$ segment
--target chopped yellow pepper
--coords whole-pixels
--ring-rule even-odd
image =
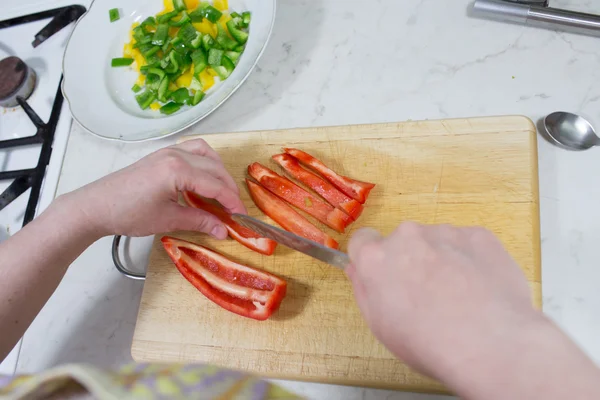
[[[190,86],[192,79],[194,76],[194,66],[192,65],[190,69],[180,76],[176,81],[176,85],[180,88],[187,88]]]
[[[169,82],[169,88],[168,86],[169,91],[174,91],[178,89],[178,87],[175,83],[171,82],[170,84]]]
[[[228,0],[214,0],[213,5],[216,8],[221,11],[225,11],[229,8],[228,5]]]
[[[162,107],[161,106],[158,102],[155,102],[150,105],[150,109],[154,110],[158,110]]]
[[[136,49],[132,49],[132,56],[135,61],[136,64],[135,69],[139,72],[141,67],[147,65],[145,58],[143,56],[137,47]]]
[[[214,77],[218,75],[216,71],[213,68],[209,67],[205,70],[209,73],[207,74],[212,75],[210,76]]]
[[[157,14],[160,15],[170,12],[174,10],[173,0],[163,0],[164,8],[164,10]]]
[[[208,72],[209,68],[207,68],[199,74],[199,79],[202,86],[203,91],[205,91],[205,92],[211,88],[214,84],[214,78]]]
[[[141,73],[136,81],[136,83],[138,86],[142,86],[144,85],[146,80],[146,76],[142,74]]]
[[[199,23],[193,23],[192,25],[200,32],[204,34],[208,34],[212,36],[214,38],[216,38],[217,34],[217,29],[215,24],[206,19]]]
[[[188,10],[191,11],[195,10],[198,6],[199,5],[199,1],[197,0],[185,0],[185,4],[186,4]]]
[[[133,48],[131,43],[126,43],[123,48],[123,57],[128,58],[132,58],[132,52]]]

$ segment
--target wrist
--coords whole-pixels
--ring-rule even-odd
[[[85,241],[92,243],[101,238],[108,235],[97,215],[88,208],[90,203],[81,197],[79,191],[75,191],[58,196],[44,214],[59,221],[61,226],[66,227],[74,235],[76,235]]]
[[[508,335],[488,335],[488,339],[481,341],[475,353],[463,360],[468,362],[452,371],[447,371],[441,380],[462,397],[469,399],[541,398],[550,399],[568,398],[570,394],[599,393],[595,383],[600,377],[600,372],[584,353],[541,312],[533,311],[526,320],[511,326],[512,332]],[[569,376],[569,385],[565,380],[565,376]]]

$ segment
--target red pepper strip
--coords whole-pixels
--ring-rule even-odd
[[[250,195],[257,206],[268,216],[285,229],[298,235],[335,249],[339,247],[337,242],[312,224],[305,218],[294,210],[287,204],[283,201],[258,184],[250,180],[246,179]]]
[[[248,173],[265,188],[282,199],[302,210],[333,229],[343,234],[346,226],[353,222],[350,216],[317,197],[313,195],[286,178],[265,167],[259,163],[253,163],[248,168]]]
[[[272,255],[275,250],[277,243],[273,240],[261,237],[255,232],[247,228],[240,225],[232,219],[230,214],[220,206],[208,202],[204,200],[199,196],[194,193],[185,191],[183,194],[184,199],[188,205],[206,211],[220,219],[227,229],[230,236],[241,244],[252,250],[265,255]]]
[[[370,192],[375,186],[375,184],[360,181],[339,175],[329,168],[319,160],[309,154],[297,149],[284,148],[285,152],[296,158],[302,163],[312,168],[323,176],[327,180],[343,192],[349,196],[364,204]]]
[[[278,163],[285,171],[321,196],[331,204],[343,211],[355,220],[359,217],[363,210],[363,205],[341,192],[335,187],[315,174],[301,167],[297,160],[293,157],[287,154],[272,155],[272,159]]]
[[[242,316],[258,320],[266,320],[276,311],[286,294],[287,284],[284,280],[266,272],[257,270],[234,262],[219,254],[199,245],[171,237],[163,237],[161,240],[166,251],[182,275],[210,300],[222,307],[232,312]]]

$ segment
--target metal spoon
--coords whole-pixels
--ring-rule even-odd
[[[544,127],[550,138],[558,144],[573,150],[586,150],[596,146],[600,145],[600,139],[596,134],[593,127],[587,120],[580,116],[566,112],[555,112],[548,115],[544,120]]]

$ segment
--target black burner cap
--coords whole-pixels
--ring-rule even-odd
[[[27,75],[27,66],[20,58],[12,56],[0,60],[0,99],[7,98],[16,92],[22,85]]]

